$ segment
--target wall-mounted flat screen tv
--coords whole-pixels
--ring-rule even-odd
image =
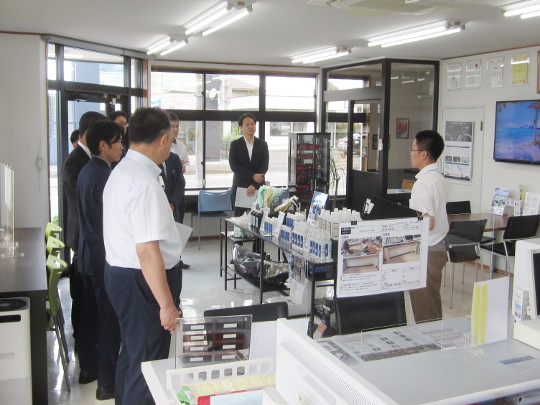
[[[496,104],[496,115],[495,136],[493,157],[495,161],[511,162],[535,164],[540,164],[540,122],[539,118],[540,106],[540,100],[520,100],[516,101],[498,101]]]

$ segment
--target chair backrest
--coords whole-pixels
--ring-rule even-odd
[[[228,211],[232,211],[232,190],[230,189],[226,191],[214,191],[200,190],[198,197],[198,212],[209,212]]]
[[[469,243],[474,244],[482,242],[483,235],[487,221],[487,218],[482,220],[460,221],[455,221],[450,223],[449,230],[446,239],[447,245],[454,243],[458,244]]]
[[[212,309],[204,311],[204,316],[221,316],[244,315],[252,315],[252,321],[254,322],[273,321],[279,318],[288,318],[288,306],[286,302],[276,302],[272,303],[269,303],[239,307]]]
[[[522,239],[534,237],[537,233],[540,220],[540,215],[529,215],[525,216],[515,216],[509,217],[505,231],[503,235],[503,239],[506,240]]]
[[[46,254],[49,255],[53,254],[51,255],[59,256],[61,250],[65,248],[65,243],[60,240],[54,237],[55,236],[50,236],[47,238],[46,249]]]
[[[335,299],[336,323],[339,334],[347,334],[360,332],[363,330],[398,326],[406,324],[405,302],[403,292],[396,292],[367,296]]]
[[[52,316],[56,316],[59,310],[60,306],[60,300],[58,295],[57,286],[63,272],[67,269],[68,265],[65,261],[53,255],[49,255],[47,259],[46,265],[49,276],[48,294],[49,300],[50,311]]]
[[[447,215],[464,214],[471,213],[471,210],[470,201],[466,200],[464,201],[459,201],[447,202],[446,207]]]
[[[49,237],[49,236],[53,236],[59,239],[60,239],[60,236],[62,229],[61,227],[50,222],[48,222],[45,229],[45,237],[46,241]]]

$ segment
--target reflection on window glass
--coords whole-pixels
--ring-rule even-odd
[[[178,142],[182,142],[185,146],[188,154],[189,164],[186,164],[186,170],[184,174],[186,182],[186,188],[198,188],[202,187],[203,174],[202,173],[202,155],[203,123],[200,121],[186,121],[180,120],[179,131],[177,139]]]
[[[124,74],[123,57],[75,48],[64,47],[64,80],[86,83],[124,87]]]
[[[53,90],[48,90],[49,116],[49,163],[50,167],[49,172],[50,174],[49,179],[51,219],[58,215],[59,210],[58,207],[58,150],[57,130],[58,126],[57,121],[57,108],[58,92]]]
[[[203,107],[202,92],[204,75],[195,73],[169,72],[151,72],[151,86],[152,88],[151,101],[152,106],[168,109],[201,110]]]
[[[206,74],[206,91],[205,96],[206,110],[235,111],[255,111],[259,109],[259,75],[244,75],[222,74]]]
[[[348,125],[345,123],[327,122],[326,127],[326,132],[330,133],[330,146],[330,152],[331,166],[335,167],[335,173],[339,179],[337,182],[337,191],[338,195],[346,195],[347,171],[347,157],[346,153],[347,143],[347,131]],[[330,184],[331,195],[335,192],[336,185],[336,181],[331,175]]]
[[[290,77],[270,76],[266,80],[266,109],[272,111],[272,110],[291,111],[315,111],[315,78]]]
[[[237,123],[233,121],[206,121],[206,130],[205,151],[204,155],[205,161],[206,187],[211,188],[222,187],[230,187],[232,183],[233,174],[230,168],[228,160],[229,156],[230,143],[241,135]]]
[[[362,79],[357,79],[329,78],[328,81],[328,90],[343,90],[366,87],[366,82]]]
[[[287,186],[288,182],[288,165],[289,167],[288,156],[289,134],[292,132],[314,132],[314,122],[268,122],[265,127],[266,135],[266,140],[269,150],[269,170],[265,177],[267,182],[268,180],[271,186]]]
[[[56,56],[55,45],[53,44],[48,44],[47,49],[47,76],[48,80],[56,80],[57,78],[56,65]]]

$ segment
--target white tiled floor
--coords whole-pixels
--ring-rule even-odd
[[[201,250],[197,250],[197,241],[189,242],[183,255],[183,260],[191,265],[190,269],[183,271],[182,307],[185,317],[202,316],[204,310],[219,307],[248,305],[258,303],[259,295],[258,289],[243,280],[238,281],[236,290],[232,290],[232,283],[229,283],[229,289],[225,292],[223,278],[219,277],[219,240],[206,240],[201,242]],[[79,372],[78,361],[73,352],[73,343],[71,326],[69,322],[70,307],[69,284],[68,279],[62,279],[60,283],[60,290],[66,321],[66,331],[70,353],[69,374],[71,385],[71,393],[67,392],[63,379],[63,374],[59,354],[59,349],[53,332],[48,332],[48,352],[49,404],[75,404],[79,405],[98,404],[113,404],[115,400],[103,401],[95,400],[96,382],[80,386],[77,381]],[[461,284],[462,266],[457,264],[454,285],[453,309],[450,309],[450,271],[447,272],[446,285],[442,289],[444,317],[450,317],[464,316],[470,313],[472,290],[472,284],[475,280],[474,266],[467,265],[465,283]]]

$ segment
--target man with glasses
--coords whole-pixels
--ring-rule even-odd
[[[103,238],[103,190],[111,172],[111,164],[120,160],[123,148],[121,142],[124,131],[115,123],[105,120],[94,123],[90,128],[86,139],[87,145],[92,154],[90,161],[84,166],[79,175],[77,186],[79,226],[79,271],[83,279],[84,304],[81,312],[79,346],[79,359],[81,370],[97,373],[98,385],[96,396],[99,401],[114,398],[115,369],[120,347],[120,332],[117,318],[106,293],[104,281],[105,253]]]
[[[412,146],[409,150],[412,167],[420,170],[416,177],[411,193],[410,207],[422,213],[429,222],[429,244],[427,266],[427,283],[425,288],[410,291],[411,302],[416,322],[438,319],[442,319],[442,307],[440,291],[442,274],[442,270],[447,260],[446,251],[444,240],[449,228],[446,211],[446,186],[443,175],[439,171],[436,162],[441,155],[445,147],[443,138],[436,131],[430,130],[419,131],[416,136]]]

